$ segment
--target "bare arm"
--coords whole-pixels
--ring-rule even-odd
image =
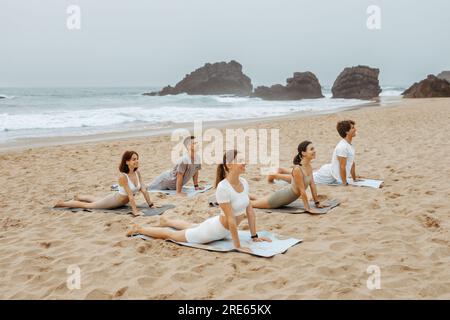
[[[316,207],[319,202],[320,202],[317,193],[317,188],[314,179],[313,174],[311,174],[311,181],[310,186],[311,192],[313,199],[316,204]]]
[[[142,181],[142,176],[141,178],[140,172],[137,172],[138,178],[140,182],[140,187],[141,185],[140,191],[144,197],[146,201],[150,208],[151,207],[154,205],[150,198],[148,191],[147,191],[145,186]]]
[[[129,189],[127,178],[123,175],[122,174],[119,178],[119,185],[123,187],[127,194],[129,200],[130,206],[131,204],[133,214],[136,215],[140,215],[140,213],[137,208],[134,195],[133,194],[130,188]]]
[[[193,181],[196,191],[199,188],[198,185],[199,171],[196,171],[196,172],[193,177]]]
[[[338,162],[339,160],[340,174],[343,185],[348,185],[346,174],[346,168],[347,158],[343,157],[337,156]]]
[[[355,181],[357,180],[356,171],[356,166],[354,161],[351,168],[351,175],[353,180]]]
[[[252,206],[250,202],[246,209],[246,212],[251,236],[253,236],[257,235],[256,228],[256,219],[254,211]],[[263,237],[256,237],[258,238],[253,238],[253,241],[266,241],[270,242],[273,241],[269,238]]]
[[[238,249],[241,247],[240,244],[237,227],[236,220],[234,216],[232,210],[231,205],[228,201],[227,203],[219,203],[220,207],[224,213],[228,223],[228,228],[230,232],[235,248]]]
[[[179,194],[183,194],[182,191],[182,186],[184,173],[177,172],[176,189],[176,193]]]
[[[256,220],[253,208],[250,202],[246,209],[246,211],[249,227],[251,235],[252,236],[256,235]]]
[[[303,174],[300,168],[296,167],[293,170],[293,175],[294,181],[300,192],[300,198],[302,199],[304,206],[307,211],[311,210],[306,192],[306,191],[304,183]]]

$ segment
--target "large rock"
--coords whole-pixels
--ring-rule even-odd
[[[446,81],[450,82],[450,71],[443,71],[437,75],[438,78],[448,80]]]
[[[404,91],[402,94],[404,98],[422,98],[445,97],[450,97],[450,84],[447,80],[439,78],[433,75],[428,75],[427,78],[419,82],[414,83],[411,87]]]
[[[251,94],[253,87],[251,81],[251,79],[242,72],[242,65],[233,60],[228,63],[224,62],[212,63],[214,64],[207,63],[202,67],[185,76],[183,80],[177,83],[175,87],[167,86],[158,92],[144,93],[144,95],[162,95],[186,93],[192,95],[213,95],[230,94],[240,96],[248,96]]]
[[[292,78],[288,78],[286,86],[280,84],[272,85],[271,87],[261,86],[256,88],[252,96],[261,98],[265,100],[293,100],[306,99],[321,98],[323,97],[320,84],[316,76],[310,72],[295,72]]]
[[[360,99],[366,99],[366,100],[378,97],[381,91],[378,78],[379,74],[379,69],[366,66],[355,66],[357,67],[346,68],[342,71],[335,81],[332,88],[333,98]]]

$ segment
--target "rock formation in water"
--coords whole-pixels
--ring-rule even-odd
[[[286,86],[280,84],[272,85],[271,87],[263,86],[257,87],[252,95],[254,97],[258,97],[265,100],[292,100],[307,99],[320,98],[324,97],[321,90],[321,86],[316,76],[311,72],[295,72],[292,78],[288,78]]]
[[[332,88],[333,98],[360,99],[368,100],[379,96],[381,90],[378,79],[379,73],[379,69],[366,66],[355,66],[357,67],[346,68],[342,71],[335,81]]]
[[[404,98],[422,98],[445,97],[450,97],[450,82],[444,79],[441,79],[433,75],[428,75],[427,78],[419,82],[414,83],[411,87],[404,91],[402,94]]]
[[[448,80],[446,81],[450,82],[450,71],[443,71],[437,75],[438,78]]]
[[[149,95],[153,96],[157,95],[161,96],[166,95],[174,95],[182,93],[186,93],[190,95],[216,95],[229,94],[239,96],[249,96],[252,92],[253,87],[251,81],[251,79],[242,72],[242,65],[233,60],[229,62],[208,63],[185,76],[185,78],[176,84],[175,87],[167,86],[158,92],[144,93],[144,95]]]

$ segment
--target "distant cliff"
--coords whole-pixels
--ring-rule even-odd
[[[242,72],[242,65],[233,60],[227,63],[223,62],[214,63],[212,64],[208,63],[185,76],[185,78],[176,84],[175,87],[167,86],[158,92],[144,93],[144,95],[149,95],[153,96],[157,95],[161,96],[173,94],[174,95],[184,93],[192,95],[213,95],[230,94],[238,96],[249,96],[252,92],[253,87],[251,81],[251,79]]]

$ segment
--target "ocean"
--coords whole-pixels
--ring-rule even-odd
[[[10,142],[17,139],[92,135],[96,134],[147,129],[158,129],[169,128],[176,124],[193,122],[195,120],[209,121],[247,119],[286,115],[295,112],[316,113],[333,112],[359,105],[369,104],[371,102],[354,99],[331,99],[331,92],[329,88],[322,88],[325,98],[294,101],[264,101],[258,98],[251,98],[227,96],[196,96],[182,95],[158,97],[142,96],[143,92],[155,91],[161,88],[125,87],[123,88],[0,88],[0,113],[0,143]],[[381,101],[387,100],[391,97],[399,97],[404,88],[392,86],[382,87]]]

